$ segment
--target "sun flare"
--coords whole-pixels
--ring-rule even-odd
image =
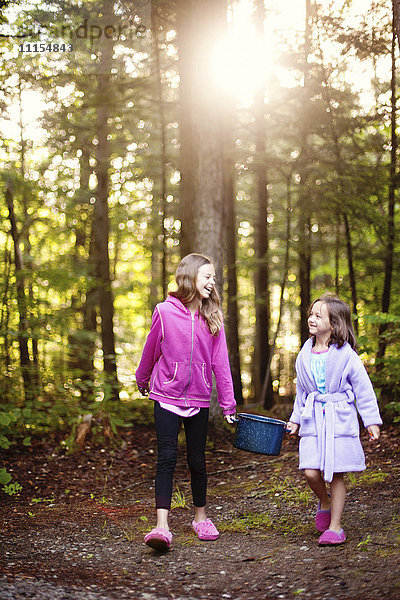
[[[255,35],[250,27],[241,31],[239,35],[235,32],[229,32],[216,47],[212,59],[212,75],[221,92],[234,97],[242,106],[250,103],[256,91],[265,84],[271,63],[271,57],[270,50],[263,39]]]
[[[266,89],[268,80],[276,68],[277,40],[276,31],[283,27],[289,37],[295,34],[295,30],[302,29],[304,17],[304,6],[296,0],[288,0],[272,1],[266,13],[263,28],[257,28],[255,23],[254,4],[248,0],[240,0],[231,4],[228,14],[227,33],[216,43],[210,59],[211,63],[210,72],[217,88],[222,93],[234,98],[241,107],[251,104],[257,91]],[[292,81],[282,82],[291,86]],[[286,13],[285,23],[281,22]],[[280,73],[280,77],[285,77],[285,73]]]

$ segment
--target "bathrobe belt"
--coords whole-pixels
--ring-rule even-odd
[[[323,394],[315,391],[307,395],[304,409],[302,415],[304,419],[312,418],[314,403],[319,403],[315,407],[315,418],[319,456],[321,457],[321,463],[320,468],[324,473],[324,480],[330,482],[333,477],[334,453],[334,446],[336,415],[336,404],[341,401],[345,401],[351,403],[355,401],[354,393],[350,390],[346,390],[348,391]]]

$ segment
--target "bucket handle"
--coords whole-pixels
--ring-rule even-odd
[[[232,420],[234,423],[238,423],[240,419],[236,415],[232,415]],[[287,423],[285,421],[285,425],[284,430],[286,432],[290,432],[291,430],[287,427]]]

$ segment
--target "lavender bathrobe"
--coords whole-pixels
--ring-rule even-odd
[[[303,346],[296,360],[296,371],[297,375],[296,396],[290,421],[300,425],[299,469],[318,469],[323,471],[325,481],[331,481],[335,472],[361,471],[365,469],[365,458],[359,436],[358,410],[365,427],[382,424],[377,401],[371,382],[360,358],[347,342],[340,349],[335,345],[330,346],[326,361],[326,394],[319,393],[311,370],[312,337]]]

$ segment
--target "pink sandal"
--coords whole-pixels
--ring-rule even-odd
[[[217,529],[213,523],[210,519],[207,519],[199,522],[194,521],[193,519],[192,526],[199,539],[203,541],[208,541],[215,540],[219,537],[219,533]]]
[[[329,527],[331,519],[331,509],[325,510],[321,510],[321,503],[319,500],[317,510],[315,517],[315,526],[318,531],[322,533],[326,531]],[[330,495],[328,492],[328,496],[330,499]]]
[[[321,535],[318,541],[319,545],[338,545],[344,543],[346,540],[346,535],[343,529],[338,532],[328,529]]]
[[[159,552],[165,552],[169,550],[171,545],[172,538],[172,534],[169,530],[159,527],[161,528],[155,528],[145,535],[144,542],[150,547]]]
[[[321,506],[320,502],[319,502],[317,511],[315,517],[315,526],[318,531],[322,533],[326,531],[329,527],[331,519],[331,509],[325,510],[321,510],[320,506]]]

